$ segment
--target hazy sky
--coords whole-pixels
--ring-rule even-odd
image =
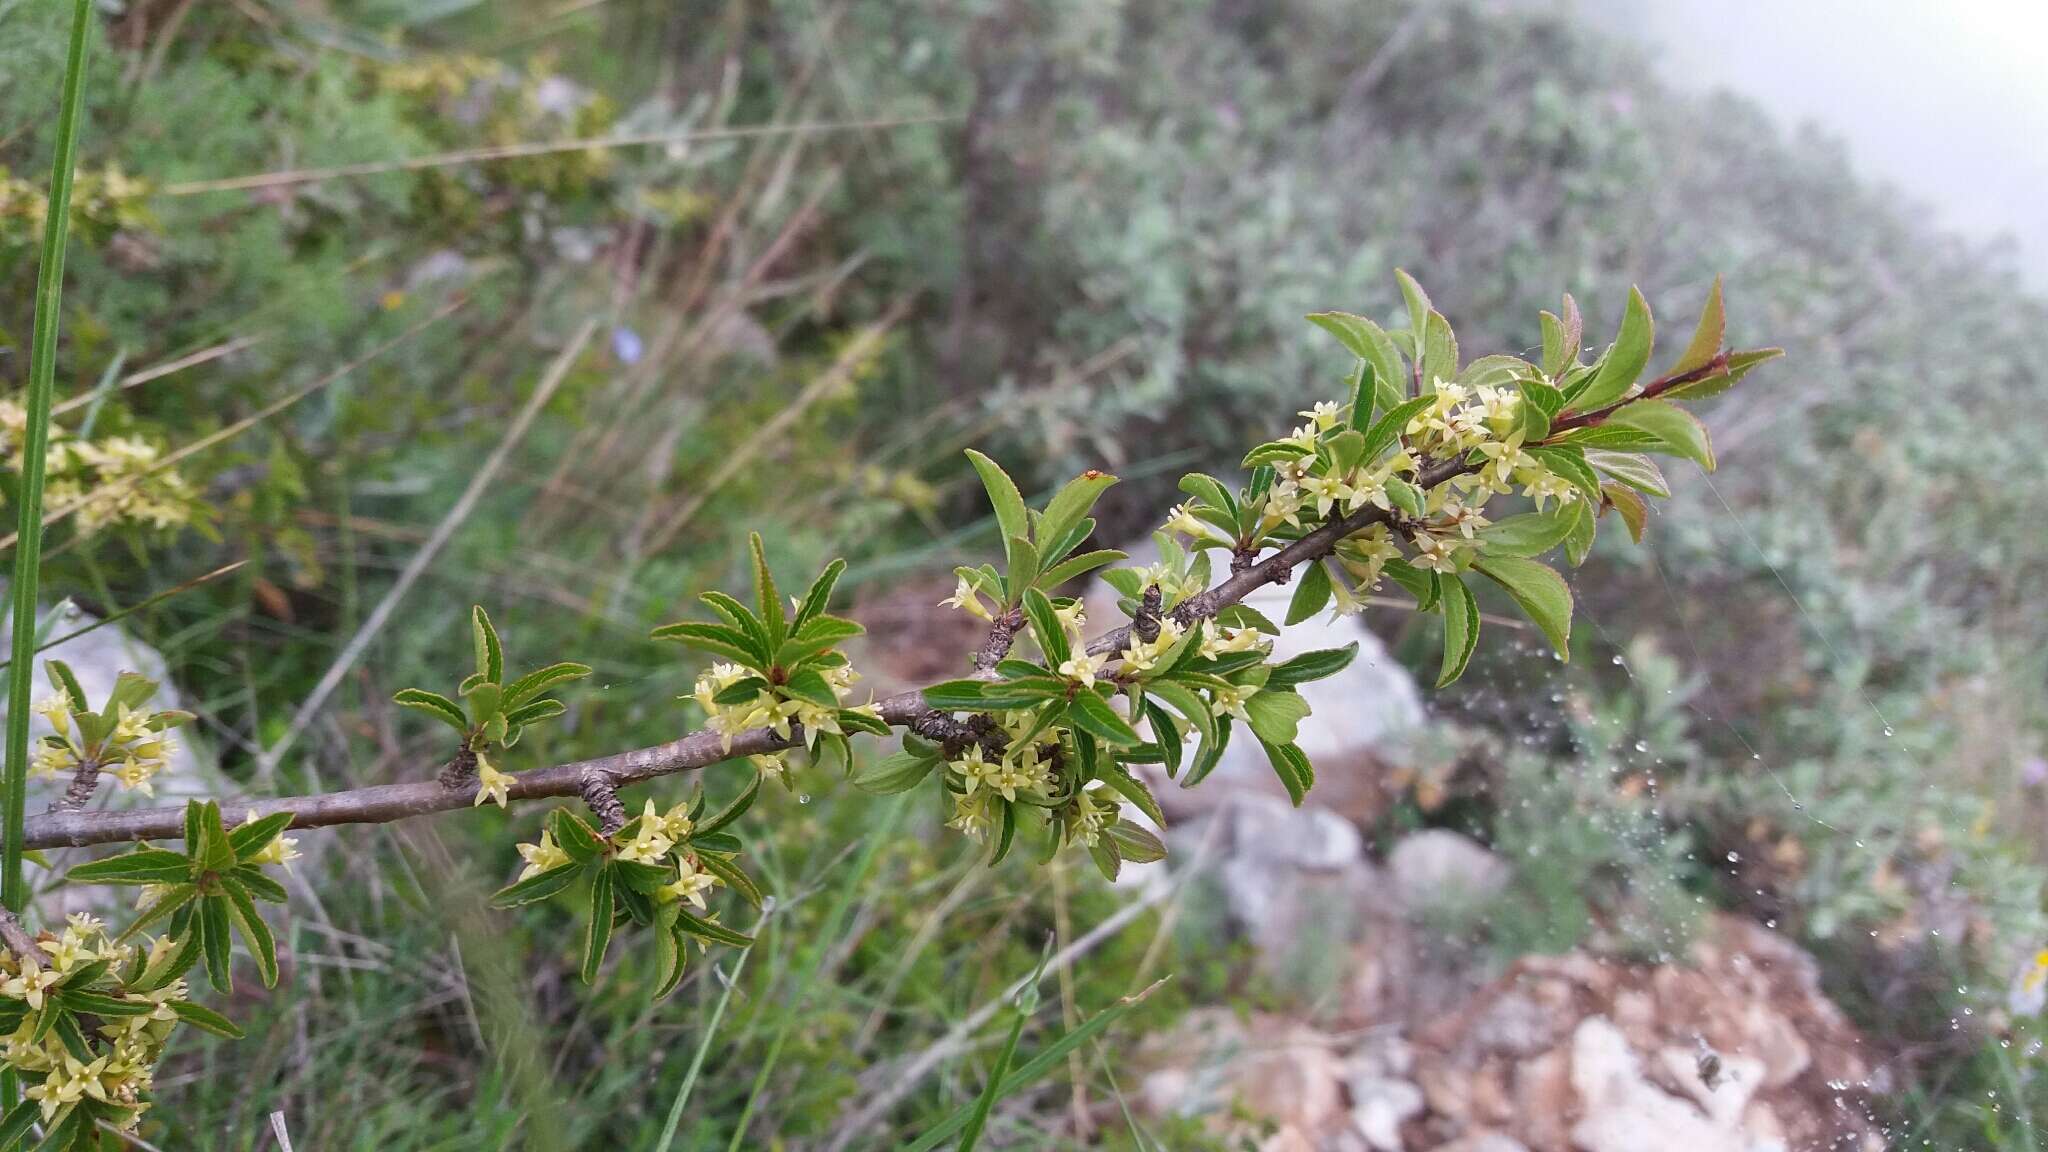
[[[1892,184],[1935,211],[1937,221],[1983,240],[2008,235],[2033,284],[2048,286],[2048,0],[1551,0],[1612,31],[1633,36],[1651,45],[1665,80],[1681,87],[1726,87],[1759,99],[1790,123],[1810,119],[1846,140],[1859,170]]]

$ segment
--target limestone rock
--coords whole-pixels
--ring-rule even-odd
[[[1489,850],[1468,837],[1446,829],[1427,829],[1403,837],[1388,854],[1387,867],[1395,892],[1405,906],[1415,911],[1452,905],[1476,905],[1499,893],[1510,877],[1509,867]]]

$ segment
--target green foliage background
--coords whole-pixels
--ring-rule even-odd
[[[1710,416],[1726,468],[1680,489],[1642,551],[1612,548],[1577,575],[1584,653],[1571,674],[1491,645],[1447,708],[1528,758],[1488,795],[1398,821],[1466,821],[1504,846],[1575,837],[1525,882],[1555,919],[1501,928],[1501,948],[1568,946],[1614,909],[1593,874],[1634,873],[1629,918],[1663,941],[1681,890],[1776,920],[1822,951],[1837,996],[1903,1046],[1996,999],[2013,964],[2042,938],[2042,795],[2020,768],[2042,754],[2043,600],[2048,459],[2019,429],[2048,386],[2034,343],[2048,312],[1992,254],[1929,232],[1821,137],[1785,134],[1741,100],[1674,96],[1629,52],[1555,21],[1453,5],[1045,0],[879,4],[743,3],[196,5],[134,0],[106,13],[94,47],[84,173],[117,169],[152,186],[608,132],[946,115],[947,123],[453,165],[244,192],[143,196],[81,207],[67,291],[59,396],[233,338],[255,341],[227,358],[108,398],[96,428],[186,444],[381,347],[460,295],[459,311],[186,465],[216,511],[202,531],[52,539],[50,587],[110,612],[235,558],[247,566],[130,619],[169,659],[229,774],[293,789],[424,774],[438,737],[376,705],[397,685],[446,680],[472,601],[486,602],[522,651],[596,666],[570,715],[519,747],[529,765],[670,737],[695,668],[639,638],[697,589],[738,585],[750,526],[794,572],[844,551],[870,594],[994,544],[955,448],[980,441],[1040,486],[1092,465],[1130,477],[1107,504],[1108,544],[1155,525],[1181,469],[1227,464],[1336,384],[1344,359],[1301,315],[1326,308],[1393,313],[1393,266],[1417,270],[1470,349],[1527,349],[1525,320],[1569,287],[1602,323],[1633,283],[1673,317],[1725,276],[1735,344],[1783,344],[1787,364]],[[573,984],[573,924],[485,910],[525,824],[489,817],[366,829],[329,839],[290,927],[288,994],[235,1006],[252,1039],[183,1053],[153,1119],[164,1146],[261,1147],[261,1117],[282,1108],[304,1147],[651,1147],[721,987],[702,970],[669,1009],[647,1011],[634,956],[594,993]],[[769,883],[794,906],[769,923],[676,1137],[679,1148],[727,1141],[773,1045],[747,1147],[827,1132],[869,1065],[916,1050],[1033,964],[1057,913],[1090,924],[1116,901],[1078,874],[1056,888],[1011,868],[980,882],[911,954],[928,908],[972,872],[922,813],[859,874],[846,859],[878,807],[816,778],[756,809]],[[586,316],[639,339],[583,361],[489,496],[274,782],[255,761],[502,431],[556,345]],[[47,168],[64,6],[0,5],[0,165],[19,178]],[[1938,1139],[2020,1140],[1981,1101],[2011,1073],[1993,1049],[1937,1055],[1915,1072],[1948,1087],[1900,1110]],[[0,380],[20,387],[38,226],[14,199],[0,205]],[[1194,1000],[1272,996],[1206,937],[1168,951],[1178,979],[1122,1028],[1131,1037]],[[1143,934],[1091,957],[1073,994],[1089,1011],[1130,990]],[[974,1095],[979,1055],[950,1068],[892,1117],[908,1133]],[[1522,725],[1527,706],[1566,692],[1612,724]],[[1654,816],[1601,784],[1650,767],[1666,782]],[[859,880],[842,934],[816,940],[836,885]],[[1527,820],[1523,803],[1560,804],[1591,822]],[[804,985],[808,948],[828,948],[829,979]],[[1606,832],[1648,819],[1660,832],[1613,846]],[[1797,866],[1729,869],[1726,854]]]

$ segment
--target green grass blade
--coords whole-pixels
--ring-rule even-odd
[[[1068,1053],[1104,1031],[1133,1010],[1165,981],[1163,979],[1111,1005],[1061,1037],[1032,1059],[1002,1079],[999,1097],[1019,1091],[1044,1075],[1065,1059]],[[979,1101],[960,1109],[906,1148],[902,1152],[929,1152],[967,1126]]]
[[[741,949],[732,972],[727,980],[697,1046],[667,1117],[655,1152],[670,1152],[683,1113],[708,1054],[709,1049],[753,949]],[[748,934],[758,939],[772,911],[765,911]]]
[[[973,1152],[985,1127],[987,1116],[1000,1095],[1005,1077],[1014,1058],[1023,1029],[1031,1014],[1026,1004],[1035,1004],[1038,995],[1035,981],[1020,992],[1017,1004],[1013,1006],[1013,1021],[1002,1048],[988,1074],[988,1080],[969,1117],[955,1152]]]
[[[755,1078],[726,1152],[738,1152],[745,1145],[748,1129],[766,1091],[769,1080],[778,1063],[782,1049],[797,1019],[802,1016],[811,990],[834,944],[854,900],[883,845],[891,842],[894,829],[907,807],[905,795],[897,796],[867,833],[860,854],[850,867],[817,936],[811,942],[807,966],[790,997]]]
[[[47,448],[52,405],[63,267],[84,82],[86,47],[91,25],[90,0],[75,0],[36,296],[23,463],[18,504],[19,538],[11,587],[13,613],[6,758],[0,821],[4,821],[5,843],[0,851],[0,898],[10,910],[21,911],[24,901],[22,838],[25,814],[33,656]]]

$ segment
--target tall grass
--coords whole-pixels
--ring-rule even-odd
[[[36,614],[47,447],[52,406],[63,270],[91,14],[89,0],[75,0],[36,296],[23,461],[17,498],[19,522],[14,572],[10,588],[12,610],[11,662],[8,671],[7,744],[3,788],[5,839],[0,849],[0,900],[18,914],[24,907],[23,850],[33,658],[36,645]]]

